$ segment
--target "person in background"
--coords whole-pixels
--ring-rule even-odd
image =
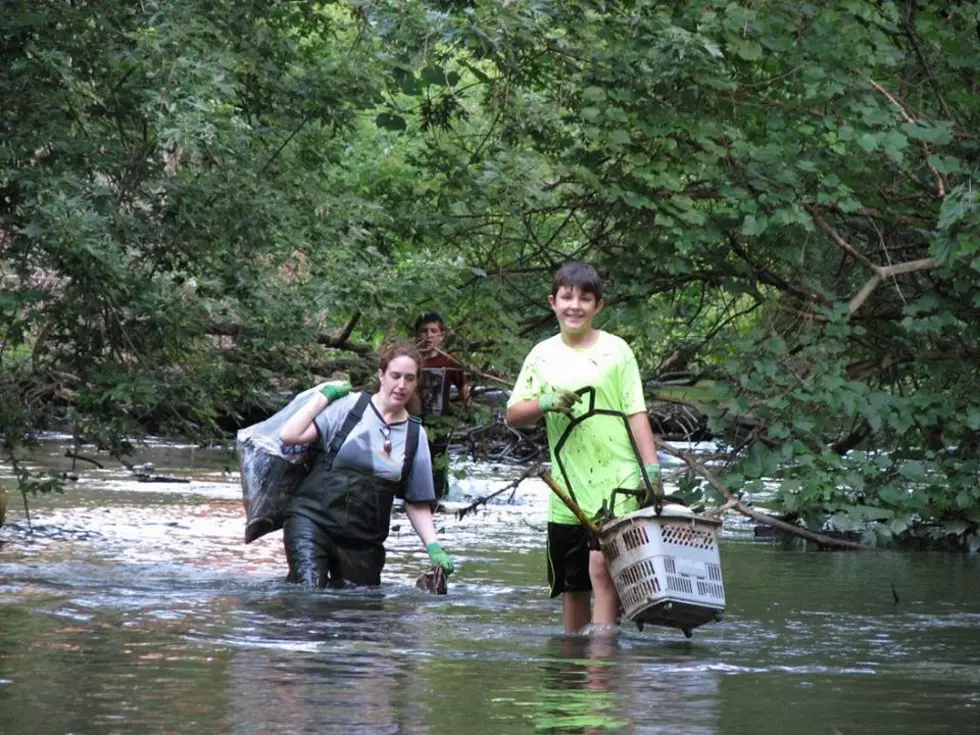
[[[423,359],[419,390],[408,408],[412,413],[421,416],[426,427],[433,470],[433,483],[437,498],[441,499],[448,490],[448,448],[452,430],[452,421],[445,419],[453,413],[450,402],[452,386],[456,387],[460,404],[467,409],[473,407],[469,384],[461,364],[454,356],[442,349],[446,336],[445,322],[437,311],[425,311],[417,318],[414,327],[415,340]]]
[[[556,272],[548,302],[558,321],[559,333],[535,345],[525,359],[508,404],[506,419],[511,426],[529,426],[544,416],[552,464],[556,467],[555,447],[571,418],[588,410],[577,391],[588,386],[595,389],[595,407],[625,413],[647,475],[659,487],[660,471],[653,435],[645,405],[642,384],[634,353],[623,339],[593,327],[593,321],[603,308],[601,279],[593,267],[582,263],[569,263]],[[619,601],[613,581],[601,551],[594,550],[588,532],[554,494],[550,503],[547,544],[548,576],[551,597],[562,596],[562,619],[566,632],[576,632],[588,625],[613,628],[618,623]],[[565,491],[573,490],[575,499],[588,516],[595,517],[614,488],[641,488],[640,467],[621,417],[596,415],[577,425],[562,448],[562,460],[572,487],[566,487],[565,479],[557,474],[555,478]],[[617,516],[640,508],[638,499],[620,495],[615,510]]]
[[[286,506],[283,529],[290,581],[315,587],[361,585],[378,585],[385,560],[384,542],[389,532],[392,502],[396,496],[404,499],[407,516],[433,563],[448,574],[454,571],[453,561],[437,542],[430,504],[435,500],[430,457],[425,431],[405,408],[417,387],[421,358],[414,346],[406,344],[390,346],[381,353],[378,372],[379,389],[372,394],[352,393],[350,382],[327,382],[282,427],[279,438],[286,444],[317,444],[311,469]]]

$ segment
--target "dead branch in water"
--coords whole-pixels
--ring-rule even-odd
[[[540,463],[535,463],[530,466],[517,478],[501,488],[489,494],[474,501],[469,505],[461,509],[456,512],[457,520],[462,520],[466,515],[495,497],[509,490],[515,490],[522,481],[539,472],[541,465]]]
[[[757,511],[749,507],[736,497],[727,486],[716,477],[705,465],[698,461],[691,455],[659,440],[658,449],[680,459],[692,470],[722,494],[726,502],[710,514],[718,514],[730,508],[760,523],[777,529],[783,532],[824,546],[852,550],[867,550],[870,548],[859,543],[830,537],[783,521],[768,514]]]

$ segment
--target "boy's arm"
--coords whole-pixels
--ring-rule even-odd
[[[544,387],[537,369],[537,362],[533,359],[534,349],[525,359],[508,401],[505,418],[508,425],[514,427],[530,426],[539,420],[543,414],[539,407],[538,396]]]
[[[647,412],[643,411],[629,416],[630,428],[635,439],[642,463],[646,466],[659,465],[654,437]]]
[[[525,360],[510,398],[506,414],[506,420],[509,425],[515,427],[532,425],[548,412],[558,412],[572,418],[572,407],[581,400],[581,396],[569,390],[549,388],[541,373],[541,358],[534,349]]]
[[[546,392],[536,398],[520,400],[510,405],[507,412],[507,422],[512,426],[524,426],[532,424],[546,413],[551,412],[561,413],[572,419],[572,407],[581,401],[582,396],[569,390],[560,389]]]
[[[539,405],[539,400],[535,398],[522,400],[516,402],[507,408],[506,419],[509,426],[516,427],[528,426],[537,422],[543,415]]]
[[[620,363],[622,372],[624,403],[623,410],[627,413],[631,431],[635,440],[642,464],[647,468],[656,467],[659,473],[659,463],[654,436],[645,402],[642,380],[635,357],[631,349],[623,342],[624,351],[623,358]]]

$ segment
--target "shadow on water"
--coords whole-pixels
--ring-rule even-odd
[[[459,565],[443,598],[414,589],[414,578],[428,563],[403,513],[395,513],[383,586],[376,590],[308,591],[287,584],[280,534],[244,546],[238,478],[223,473],[224,456],[173,448],[148,455],[161,473],[191,477],[189,483],[145,484],[121,469],[86,471],[65,494],[32,500],[33,535],[12,496],[0,540],[0,731],[7,735],[58,733],[413,733],[485,735],[504,733],[824,733],[956,733],[973,731],[980,711],[980,565],[976,556],[805,553],[742,540],[728,533],[721,546],[728,606],[723,622],[698,629],[690,642],[677,631],[624,625],[617,639],[561,635],[558,604],[546,597],[543,531],[547,489],[537,482],[523,483],[512,504],[496,503],[459,521],[447,513],[438,518],[440,537]],[[503,468],[482,468],[456,489],[462,494],[493,490],[511,479]],[[60,445],[37,459],[63,462]]]

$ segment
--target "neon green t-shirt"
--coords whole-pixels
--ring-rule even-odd
[[[588,385],[596,389],[595,408],[620,411],[628,417],[646,411],[640,374],[633,352],[623,339],[599,330],[596,342],[587,348],[569,348],[558,334],[535,345],[526,358],[507,406],[522,400],[535,399],[545,392],[560,389],[576,391]],[[555,447],[570,420],[562,414],[552,412],[545,414],[553,477],[566,491],[571,490],[576,501],[590,518],[596,514],[615,488],[641,488],[639,461],[632,448],[622,417],[599,415],[589,418],[574,428],[562,448],[561,459],[572,487],[567,487],[556,460]],[[553,523],[578,524],[578,520],[553,493],[548,517]],[[615,512],[617,516],[638,509],[637,500],[618,494]],[[572,410],[576,417],[588,411],[588,394]]]

